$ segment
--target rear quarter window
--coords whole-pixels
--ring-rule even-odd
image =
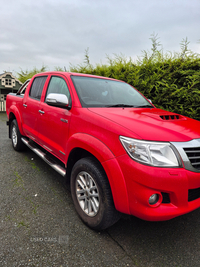
[[[30,90],[29,95],[30,97],[36,99],[36,100],[40,100],[41,98],[42,93],[45,82],[47,78],[47,76],[44,76],[40,77],[36,77],[33,82]]]

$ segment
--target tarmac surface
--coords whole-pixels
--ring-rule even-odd
[[[0,267],[37,266],[41,267],[52,266],[60,267],[73,266],[152,266],[200,266],[200,209],[186,215],[164,222],[146,222],[131,216],[125,215],[113,226],[102,232],[96,232],[85,226],[79,218],[74,208],[69,189],[61,176],[27,148],[24,152],[15,152],[12,147],[11,141],[8,137],[8,128],[6,124],[6,113],[0,113]]]

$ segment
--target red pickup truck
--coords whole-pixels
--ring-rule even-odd
[[[13,148],[18,151],[27,146],[31,149],[59,173],[70,180],[72,198],[76,209],[82,220],[90,227],[97,230],[105,229],[117,221],[121,213],[133,215],[146,220],[154,221],[167,220],[189,212],[200,207],[200,122],[174,113],[158,109],[134,88],[125,82],[103,77],[73,73],[55,72],[39,73],[21,87],[17,94],[8,94],[6,102],[9,130],[9,136],[12,141]]]

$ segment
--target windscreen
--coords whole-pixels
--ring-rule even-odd
[[[154,108],[138,91],[128,84],[123,82],[112,80],[98,78],[78,76],[71,76],[81,103],[83,107],[149,107]]]

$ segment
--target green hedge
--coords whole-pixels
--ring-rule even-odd
[[[113,59],[108,58],[109,65],[96,65],[94,68],[90,63],[88,57],[86,64],[77,66],[71,66],[70,71],[98,75],[122,80],[132,85],[136,88],[149,99],[151,99],[156,107],[160,108],[181,114],[195,119],[200,120],[200,56],[192,54],[183,58],[181,55],[176,57],[167,57],[163,58],[159,52],[155,57],[141,60],[134,64],[130,58],[130,60],[117,56]]]
[[[115,56],[114,59],[107,57],[108,65],[98,64],[95,66],[91,65],[87,49],[86,51],[84,64],[70,67],[70,71],[103,76],[122,80],[132,85],[153,102],[156,107],[160,108],[181,114],[195,119],[200,120],[200,54],[195,54],[188,50],[188,43],[187,39],[182,41],[181,46],[181,53],[163,55],[162,51],[157,50],[160,44],[158,44],[156,35],[151,38],[152,42],[152,46],[151,53],[144,51],[142,58],[133,63],[133,61],[122,56]],[[35,68],[31,71],[22,71],[18,74],[19,80],[23,81],[37,73],[46,70],[44,66],[39,70]],[[61,71],[67,71],[59,67],[55,69]]]

